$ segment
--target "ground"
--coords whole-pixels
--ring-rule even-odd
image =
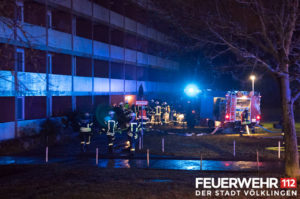
[[[62,139],[59,144],[49,146],[49,159],[62,158],[73,158],[61,162],[57,162],[22,165],[16,164],[0,166],[0,192],[1,198],[195,198],[195,177],[281,177],[283,172],[270,169],[270,171],[254,171],[250,172],[240,171],[207,171],[175,170],[165,170],[146,168],[115,168],[109,165],[104,169],[95,165],[95,150],[98,146],[100,153],[100,162],[104,159],[122,158],[129,159],[122,151],[122,146],[127,136],[119,136],[118,141],[119,148],[115,155],[108,155],[106,149],[106,140],[105,135],[95,135],[88,152],[84,154],[80,153],[79,140],[75,133],[69,133],[66,139]],[[281,155],[281,159],[278,159],[278,151],[266,150],[266,147],[276,147],[282,139],[280,132],[276,133],[265,133],[261,131],[257,134],[249,136],[229,135],[209,135],[210,130],[205,128],[198,128],[192,131],[188,129],[160,127],[144,134],[144,150],[138,150],[135,158],[146,159],[146,149],[150,150],[150,158],[192,159],[199,159],[202,154],[203,159],[224,160],[239,160],[256,161],[256,151],[258,151],[260,161],[269,161],[274,162],[283,161],[284,151]],[[25,151],[13,150],[12,141],[1,145],[0,154],[5,155],[28,157],[45,157],[45,146],[29,147]],[[236,157],[233,156],[233,140],[236,144]],[[161,139],[164,138],[165,149],[163,153]],[[23,141],[18,140],[19,146],[24,145]]]

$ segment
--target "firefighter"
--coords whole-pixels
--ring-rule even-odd
[[[80,133],[81,145],[81,149],[84,153],[87,149],[90,142],[92,134],[92,130],[91,128],[93,124],[93,122],[91,120],[90,114],[88,113],[84,113],[82,118],[80,120],[78,124],[79,124],[80,128]]]
[[[133,154],[135,152],[135,148],[136,140],[137,140],[139,136],[138,132],[139,133],[141,126],[140,122],[136,119],[136,114],[132,112],[132,113],[129,114],[129,119],[130,119],[128,127],[127,133],[129,144],[129,149],[131,154]]]
[[[155,124],[161,124],[161,114],[162,114],[161,110],[161,106],[159,106],[159,102],[157,101],[156,100],[155,115]]]
[[[116,119],[115,118],[115,112],[113,111],[109,111],[108,115],[109,116],[105,117],[106,131],[106,133],[108,141],[108,152],[111,153],[113,152],[113,148],[115,139],[115,135],[118,125],[118,123]]]
[[[248,121],[249,114],[248,107],[246,107],[244,111],[243,111],[241,115],[242,117],[242,123],[247,123]]]

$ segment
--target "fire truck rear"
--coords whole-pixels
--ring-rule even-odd
[[[252,92],[242,91],[231,91],[227,92],[225,100],[226,105],[225,108],[225,117],[223,123],[223,128],[231,128],[235,132],[240,132],[244,129],[248,134],[250,128],[254,134],[255,125],[259,123],[261,119],[260,102],[261,97],[259,93],[251,91]]]

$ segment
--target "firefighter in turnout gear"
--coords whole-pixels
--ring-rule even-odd
[[[127,133],[129,144],[129,148],[128,148],[132,154],[135,152],[135,148],[136,140],[137,140],[139,136],[139,132],[141,128],[141,126],[140,122],[138,122],[136,118],[136,114],[132,112],[132,113],[129,114],[129,119],[130,119],[128,127]]]
[[[118,123],[116,119],[115,118],[115,112],[113,111],[109,111],[108,116],[105,117],[106,133],[108,141],[108,152],[111,153],[113,152],[113,148],[115,139],[115,135],[118,125]]]
[[[157,100],[155,110],[155,124],[161,124],[161,117],[162,113],[161,106],[159,106],[159,102]]]
[[[78,123],[80,127],[80,132],[81,146],[81,150],[84,152],[86,152],[87,149],[89,144],[90,144],[91,137],[92,135],[92,131],[91,126],[92,128],[93,122],[92,123],[90,115],[89,113],[85,113]]]

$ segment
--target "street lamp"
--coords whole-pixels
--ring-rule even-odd
[[[250,78],[252,82],[252,90],[254,94],[254,82],[256,78],[255,75],[251,75]]]

